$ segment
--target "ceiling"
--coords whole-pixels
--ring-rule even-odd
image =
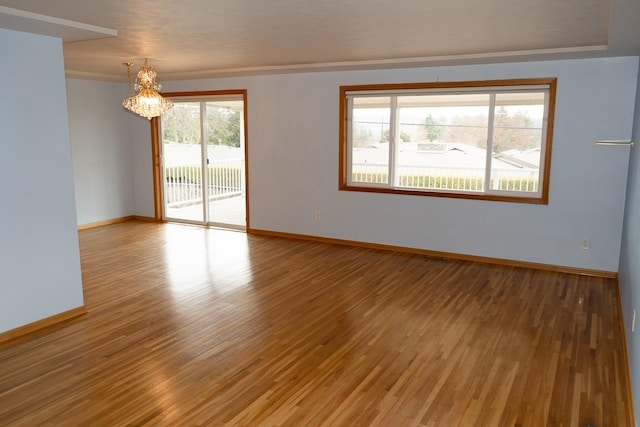
[[[68,76],[118,81],[126,77],[125,61],[140,65],[146,57],[157,70],[162,80],[202,78],[221,76],[321,70],[360,69],[608,56],[640,55],[640,0],[338,0],[191,0],[187,1],[163,0],[0,0],[0,27],[62,37],[64,41],[65,68]]]

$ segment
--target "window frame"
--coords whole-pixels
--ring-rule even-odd
[[[548,204],[553,133],[555,109],[557,78],[539,78],[448,82],[406,83],[351,85],[340,86],[339,125],[339,191],[349,191],[455,198],[492,201],[537,204]],[[365,185],[350,182],[349,175],[351,168],[351,149],[349,130],[350,99],[359,92],[370,95],[378,93],[382,96],[401,96],[411,91],[430,91],[451,94],[463,92],[497,94],[506,93],[513,88],[521,88],[526,91],[537,87],[542,87],[549,93],[546,102],[546,119],[542,124],[541,156],[539,165],[540,173],[539,192],[534,195],[523,192],[521,196],[516,192],[493,190],[478,192],[467,192],[452,190],[415,189],[394,187],[393,175],[396,164],[393,154],[397,146],[390,136],[389,183],[382,185]],[[490,120],[493,116],[493,110],[489,110]],[[391,114],[391,121],[395,120],[396,114]],[[490,160],[489,149],[486,158]],[[492,145],[489,141],[488,148]],[[485,175],[487,170],[485,165]]]

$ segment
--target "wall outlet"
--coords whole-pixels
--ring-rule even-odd
[[[590,248],[590,239],[586,238],[583,238],[581,242],[581,249],[585,250],[589,250]]]
[[[632,311],[632,321],[631,330],[633,333],[635,329],[636,311],[634,308]]]
[[[315,221],[320,221],[320,211],[315,211],[314,217],[315,219]]]

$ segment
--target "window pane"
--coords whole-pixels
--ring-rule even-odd
[[[205,128],[207,161],[207,179],[208,221],[212,223],[238,226],[242,227],[246,224],[244,210],[245,200],[243,180],[244,172],[244,147],[242,125],[242,117],[244,102],[240,96],[239,99],[223,99],[205,102],[207,123]]]
[[[353,99],[353,106],[351,126],[352,156],[352,182],[379,184],[389,184],[389,157],[390,97],[359,97]]]
[[[174,107],[162,115],[162,133],[163,149],[165,217],[199,222],[203,222],[202,196],[202,173],[201,169],[202,161],[200,122],[200,106],[198,102],[175,102]]]
[[[340,105],[341,123],[339,167],[339,190],[358,191],[460,198],[495,201],[548,204],[549,171],[546,167],[551,152],[556,84],[556,78],[489,80],[488,81],[408,83],[349,86],[340,86],[341,101]]]
[[[398,115],[399,121],[397,167],[397,186],[414,189],[450,190],[482,192],[484,188],[489,102],[489,94],[450,94],[440,95],[398,96]]]
[[[496,95],[494,118],[494,127],[491,166],[491,190],[530,192],[538,192],[544,116],[545,92],[525,92],[523,93],[500,93]]]

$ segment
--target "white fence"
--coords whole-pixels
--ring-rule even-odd
[[[182,164],[178,165],[166,166],[164,170],[164,195],[165,203],[170,207],[179,207],[202,203],[203,197],[201,185],[203,178],[200,164]],[[206,188],[208,201],[225,198],[240,196],[244,193],[244,162],[240,159],[212,161],[207,167]]]
[[[480,168],[446,167],[436,167],[415,165],[413,166],[399,166],[398,171],[398,185],[404,188],[483,191],[484,187],[484,169]],[[538,192],[538,169],[499,169],[493,168],[491,175],[491,189],[496,190],[531,192]],[[384,164],[357,163],[352,165],[352,182],[373,183],[387,183],[388,166]]]

